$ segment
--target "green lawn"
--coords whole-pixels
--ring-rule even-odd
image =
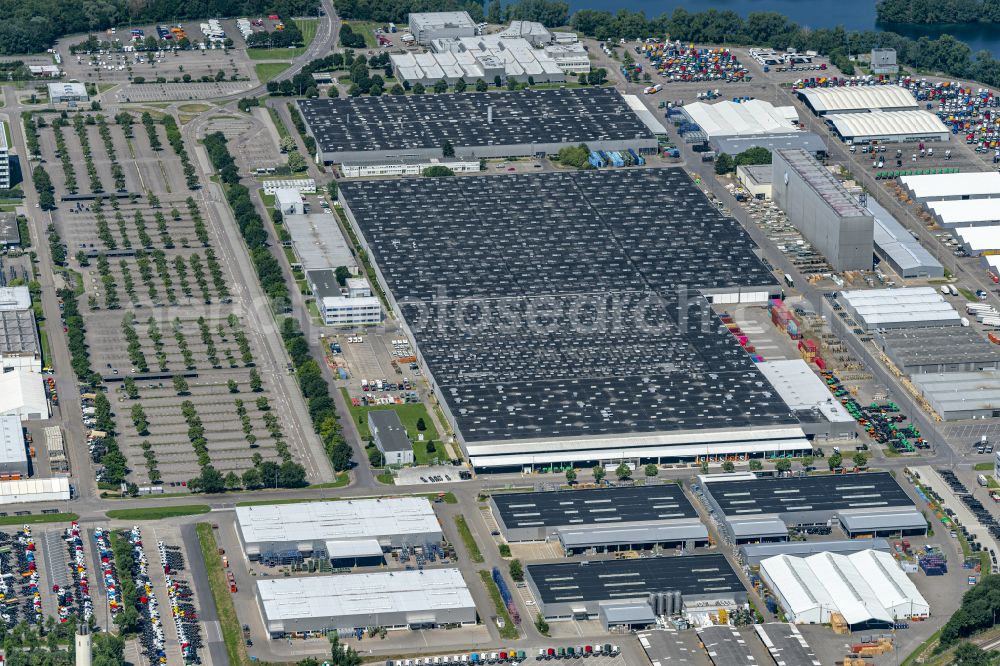
[[[258,78],[261,83],[265,83],[273,79],[287,69],[291,63],[283,62],[281,63],[260,63],[255,65],[255,70]]]
[[[271,107],[267,107],[270,116],[280,138],[290,136],[288,130],[277,111]]]
[[[468,553],[470,558],[473,562],[480,563],[484,562],[484,559],[464,516],[464,515],[455,516],[455,522],[462,540]]]
[[[374,22],[364,21],[345,21],[344,24],[349,24],[355,33],[360,33],[364,37],[367,49],[378,49],[378,45],[374,30],[382,25]]]
[[[313,489],[318,489],[339,488],[348,485],[350,481],[350,476],[345,472],[337,474],[336,481],[328,483],[310,485],[308,488]]]
[[[994,468],[994,462],[984,462],[982,463],[976,463],[974,467],[975,471],[992,471]]]
[[[315,499],[317,498],[299,498],[275,500],[254,500],[237,502],[236,506],[256,506],[272,504],[290,504],[323,501],[343,501],[353,499],[364,499],[394,497],[399,497],[404,495],[377,495],[378,496],[355,497],[334,497]],[[449,504],[457,504],[457,498],[451,491],[444,494],[443,502]],[[412,495],[405,495],[415,497],[424,497],[432,501],[438,497],[437,493],[419,493]],[[309,488],[314,488],[337,487],[332,484],[321,484],[319,485],[309,486]],[[341,476],[346,479],[348,475],[344,474]],[[342,485],[347,485],[345,481]]]
[[[345,400],[350,407],[351,413],[363,442],[367,442],[371,437],[367,422],[367,412],[373,410],[392,410],[396,411],[413,445],[416,465],[425,465],[435,456],[440,457],[444,455],[443,444],[440,440],[438,432],[425,407],[422,403],[410,403],[399,405],[351,406],[351,401],[346,389],[341,389]],[[435,453],[427,453],[426,444],[429,439],[434,441],[436,449]],[[416,428],[417,421],[422,418],[426,428],[422,433]],[[418,434],[424,434],[424,441],[418,441]]]
[[[198,523],[197,529],[203,560],[206,567],[210,586],[226,649],[229,664],[240,665],[247,662],[240,622],[237,616],[228,583],[226,579],[213,530],[209,523]]]
[[[319,18],[303,18],[301,19],[293,19],[303,36],[304,44],[307,48],[311,44],[316,35],[319,23]]]
[[[967,300],[975,302],[979,300],[974,291],[963,287],[959,287],[958,290]]]
[[[283,48],[274,48],[270,49],[264,48],[255,48],[247,49],[247,53],[251,60],[272,61],[286,59],[291,59],[300,56],[306,51],[305,47],[287,47]]]
[[[131,520],[141,521],[146,520],[155,520],[174,517],[203,514],[211,511],[210,505],[194,504],[192,505],[173,505],[143,508],[109,510],[105,513],[110,519]]]
[[[497,616],[504,620],[504,627],[499,630],[501,638],[507,640],[516,640],[519,636],[519,632],[514,624],[500,595],[500,593],[489,571],[482,570],[479,573],[483,583],[494,603]]]
[[[57,513],[53,514],[45,514],[25,516],[10,516],[0,517],[0,525],[17,525],[58,522],[70,522],[79,520],[79,515],[75,513]]]

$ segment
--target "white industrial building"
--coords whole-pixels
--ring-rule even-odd
[[[853,417],[833,396],[825,384],[803,359],[791,359],[761,362],[757,364],[758,368],[776,390],[782,399],[799,418],[804,431],[809,435],[831,438],[853,435],[855,422]]]
[[[9,159],[10,157],[10,148],[7,143],[7,130],[4,123],[0,121],[0,188],[7,189],[11,186]]]
[[[46,419],[50,416],[48,400],[45,392],[42,375],[24,367],[16,367],[7,372],[0,373],[0,415],[14,414],[18,416],[21,421]]]
[[[867,209],[874,217],[874,247],[878,256],[891,267],[896,274],[904,278],[939,278],[944,276],[944,267],[925,247],[882,206],[872,197],[867,197],[865,204]]]
[[[1000,173],[993,171],[989,172],[978,172],[903,176],[899,180],[912,198],[919,201],[944,200],[988,199],[1000,195]]]
[[[422,497],[381,498],[237,507],[237,529],[247,555],[251,560],[268,559],[271,554],[294,551],[304,555],[320,557],[343,542],[376,542],[381,549],[396,549],[406,545],[415,546],[440,542],[442,538],[441,528],[429,500]]]
[[[283,189],[295,190],[300,194],[315,194],[317,190],[315,179],[310,178],[303,178],[299,179],[270,179],[262,181],[263,190],[265,194],[275,196],[278,190]]]
[[[5,480],[27,478],[29,474],[29,466],[24,435],[20,419],[15,415],[8,414],[0,416],[0,479]]]
[[[476,623],[477,615],[475,604],[460,571],[455,568],[444,568],[326,576],[276,578],[256,581],[257,598],[266,629],[271,638],[278,638],[291,633],[320,632],[375,627],[391,629],[418,629]]]
[[[37,502],[65,501],[71,499],[69,479],[65,477],[47,478],[23,480],[0,481],[0,505]]]
[[[863,86],[816,88],[807,88],[796,91],[805,104],[817,115],[852,113],[869,113],[875,111],[902,111],[919,109],[919,105],[914,96],[907,90],[898,86],[887,85],[883,86]]]
[[[543,24],[533,21],[513,20],[508,27],[502,30],[499,35],[505,39],[520,38],[524,39],[536,47],[543,47],[553,41],[553,35]]]
[[[29,288],[26,286],[17,286],[15,287],[0,287],[0,311],[28,310],[31,306],[31,300]]]
[[[89,100],[89,96],[86,87],[83,83],[75,82],[58,82],[56,83],[48,83],[47,86],[49,99],[51,104],[85,102]]]
[[[1000,370],[980,370],[968,372],[923,373],[911,375],[910,379],[920,394],[944,421],[995,418],[1000,418]]]
[[[420,54],[404,53],[390,56],[397,79],[414,86],[418,82],[426,86],[432,86],[442,80],[451,85],[463,80],[470,85],[481,79],[491,84],[498,75],[504,83],[510,78],[519,82],[552,83],[566,82],[566,74],[545,50],[535,48],[526,40],[519,38],[507,39],[496,34],[473,37],[463,37],[432,40],[433,52]]]
[[[839,293],[838,301],[857,323],[867,329],[946,326],[956,326],[961,324],[961,316],[941,295],[937,290],[931,287],[914,287],[910,288],[843,291]]]
[[[792,131],[798,131],[798,115],[794,107],[790,106],[777,107],[766,101],[754,99],[743,103],[723,101],[712,104],[697,102],[683,106],[682,111],[707,134],[709,138],[735,136],[756,136],[764,134],[786,134]]]
[[[461,11],[453,12],[411,12],[408,17],[410,32],[419,44],[429,45],[432,40],[442,38],[470,37],[476,35],[476,24],[467,12]]]
[[[581,43],[570,43],[568,44],[554,44],[543,47],[545,52],[564,73],[575,75],[582,73],[590,73],[591,65],[588,53]]]
[[[622,97],[629,109],[633,111],[650,132],[657,136],[666,135],[667,131],[663,125],[642,101],[637,95],[623,94]]]
[[[349,280],[346,289],[342,289],[336,279],[335,270],[325,269],[306,271],[306,278],[311,291],[316,299],[316,303],[324,322],[328,326],[363,326],[380,324],[383,319],[383,312],[379,298],[373,295],[369,283],[364,279]]]
[[[274,191],[275,200],[274,205],[275,209],[281,212],[282,216],[291,215],[301,215],[305,213],[303,199],[301,194],[298,189],[292,188],[279,188]]]
[[[885,626],[908,618],[927,618],[930,613],[929,605],[892,556],[882,551],[866,550],[848,555],[820,553],[804,558],[780,555],[762,560],[760,564],[761,577],[778,599],[789,621],[800,624],[815,624],[830,623],[832,613],[839,613],[851,627]]]
[[[985,199],[977,198],[978,199],[938,200],[932,200],[925,202],[928,210],[940,226],[951,228],[970,226],[985,226],[1000,225],[1000,198],[989,198]]]
[[[397,160],[374,164],[362,163],[342,163],[341,168],[344,178],[360,178],[384,176],[421,175],[424,170],[436,166],[444,166],[450,169],[455,173],[478,173],[482,168],[479,160],[445,159],[433,159],[419,159],[411,161],[403,160]]]
[[[886,143],[896,143],[930,141],[948,141],[951,133],[938,116],[925,110],[863,113],[832,113],[826,119],[839,137],[847,143],[864,144],[873,142]]]
[[[953,229],[957,239],[961,244],[965,252],[972,256],[978,256],[986,254],[995,254],[1000,252],[1000,225],[993,226],[980,226],[960,227]]]
[[[291,239],[291,244],[297,259],[293,266],[307,272],[315,270],[333,270],[343,265],[354,275],[358,273],[358,263],[333,213],[316,213],[314,214],[290,214],[284,217],[283,223]]]

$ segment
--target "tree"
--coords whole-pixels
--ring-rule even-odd
[[[700,470],[702,474],[707,474],[709,470],[709,467],[707,459],[702,459],[701,463],[700,464]]]
[[[385,463],[384,456],[380,450],[375,447],[371,447],[368,451],[368,457],[370,466],[374,468],[383,467]]]
[[[426,431],[426,423],[422,417],[418,417],[416,424],[416,429],[420,432]]]
[[[449,140],[445,140],[442,146],[442,157],[455,157],[455,152],[454,147]]]
[[[467,85],[463,78],[459,78],[455,84],[454,89],[456,93],[461,93],[465,92]]]
[[[524,579],[524,574],[521,562],[517,559],[510,560],[509,567],[510,575],[515,582],[522,582]]]
[[[295,139],[291,136],[286,136],[281,138],[279,145],[281,152],[286,153],[290,152],[296,149],[296,144]]]
[[[954,666],[990,666],[993,662],[989,653],[977,646],[971,643],[963,642],[955,651],[950,663]]]
[[[334,445],[330,453],[331,464],[337,472],[344,471],[350,468],[353,455],[353,450],[349,444],[345,441],[341,440]]]
[[[421,176],[426,177],[447,177],[454,176],[455,172],[447,166],[441,165],[433,165],[422,170]]]
[[[427,440],[425,446],[426,451],[429,453],[436,453],[436,447],[433,440]]]
[[[735,471],[735,466],[733,462],[728,460],[722,463],[722,468],[725,473],[731,473]]]
[[[219,493],[225,491],[225,484],[223,475],[210,464],[203,467],[200,475],[196,480],[196,485],[202,492],[210,494]]]
[[[243,472],[242,477],[242,484],[245,489],[256,489],[262,487],[262,482],[260,472],[254,467]]]
[[[262,389],[262,381],[259,373],[256,368],[252,368],[249,373],[249,384],[252,392],[260,392]]]
[[[496,75],[494,78],[494,86],[498,88],[502,87],[502,80],[500,75]]]
[[[658,475],[659,469],[656,464],[651,463],[646,465],[644,469],[644,473],[646,477],[655,477]]]
[[[241,479],[239,475],[237,475],[235,471],[231,471],[226,474],[224,479],[224,483],[226,490],[235,490],[241,487]]]
[[[606,469],[601,465],[595,465],[592,470],[593,478],[594,476],[595,483],[600,484],[606,475]]]
[[[448,87],[446,82],[443,80],[438,80],[433,87],[434,92],[437,94],[442,94],[446,92]]]
[[[399,83],[395,83],[389,90],[390,95],[398,96],[400,95],[404,95],[405,91],[403,87]]]
[[[570,486],[574,485],[577,479],[577,473],[574,468],[570,468],[566,470],[565,475],[567,482]]]
[[[549,625],[542,615],[539,613],[536,617],[535,622],[535,626],[539,633],[545,636],[548,636],[550,628]],[[498,0],[495,0],[497,3],[498,5]]]
[[[307,170],[307,165],[304,157],[297,150],[288,153],[287,164],[288,168],[293,172],[301,172]]]
[[[475,84],[475,88],[477,92],[486,92],[488,89],[488,85],[485,80],[479,78]]]
[[[185,378],[181,375],[174,375],[172,380],[175,391],[178,396],[189,394],[189,385]]]
[[[863,452],[859,451],[853,455],[853,460],[855,467],[859,468],[863,468],[867,466],[868,458]]]
[[[808,468],[813,466],[814,462],[814,458],[810,456],[806,456],[799,461],[803,468]]]
[[[229,379],[227,382],[227,388],[230,393],[239,393],[239,388],[238,383],[233,379]]]
[[[345,266],[338,266],[335,270],[335,278],[340,287],[345,287],[347,279],[351,276],[350,270]],[[426,427],[421,427],[422,419],[419,419],[417,425],[418,430],[422,431]]]
[[[778,472],[783,473],[790,471],[791,467],[791,461],[787,459],[778,459],[775,463],[775,468]]]
[[[762,469],[762,462],[758,459],[754,458],[749,461],[749,469],[752,471],[758,471]]]
[[[771,164],[772,160],[771,152],[766,148],[762,146],[754,146],[738,154],[735,159],[735,165],[762,165]]]
[[[138,434],[143,435],[148,434],[148,428],[149,424],[145,413],[141,404],[135,404],[131,409],[131,418]]]
[[[719,153],[715,159],[715,173],[721,175],[729,173],[735,170],[735,162],[732,157],[725,153]]]
[[[631,477],[632,471],[630,467],[623,461],[615,470],[616,477],[621,481],[625,481]]]
[[[327,92],[329,98],[338,98],[340,93],[336,85],[330,85]]]
[[[842,466],[843,460],[841,453],[835,453],[827,459],[828,465],[831,470],[838,468]]]
[[[412,89],[414,95],[423,95],[425,92],[425,87],[422,83],[419,82],[415,84]]]
[[[500,543],[498,547],[501,557],[511,557],[511,550],[509,544],[505,543]]]

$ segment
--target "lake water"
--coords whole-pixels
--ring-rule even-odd
[[[704,11],[708,9],[729,10],[744,16],[753,11],[775,11],[785,15],[800,25],[812,28],[830,28],[840,25],[849,30],[869,30],[883,28],[875,25],[875,0],[842,0],[832,1],[788,0],[702,0],[695,2],[676,0],[628,0],[622,3],[611,0],[569,0],[571,10],[586,8],[615,12],[622,7],[635,11],[644,11],[647,16],[656,16],[682,6],[690,12]],[[951,26],[895,26],[892,31],[914,38],[926,35],[932,38],[947,33],[967,43],[974,52],[985,49],[1000,59],[1000,26],[972,25]]]

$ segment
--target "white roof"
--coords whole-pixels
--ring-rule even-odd
[[[757,366],[789,407],[794,410],[805,410],[818,409],[828,421],[836,423],[853,422],[853,418],[839,402],[835,400],[823,381],[815,374],[803,359],[791,359],[758,363]]]
[[[70,95],[87,99],[89,98],[87,92],[86,87],[83,83],[75,82],[58,82],[47,84],[50,100],[61,96]]]
[[[0,481],[0,505],[18,503],[70,500],[69,481],[66,477],[47,478],[13,481]]]
[[[797,91],[799,95],[806,99],[816,111],[834,113],[852,111],[866,112],[881,109],[901,109],[905,108],[918,109],[918,102],[908,90],[897,86],[886,85],[884,86],[861,86],[826,88],[810,88]]]
[[[842,137],[847,138],[885,137],[910,135],[923,136],[938,134],[949,135],[949,130],[935,114],[920,110],[864,113],[834,114],[828,118]]]
[[[302,197],[298,188],[277,188],[274,192],[275,199],[278,204],[291,203],[301,203]]]
[[[452,27],[475,28],[475,24],[468,13],[464,11],[453,11],[449,12],[415,12],[409,14],[409,21],[421,29]]]
[[[1000,195],[1000,173],[994,171],[984,172],[920,175],[904,176],[900,178],[901,183],[912,192],[916,198],[921,200],[963,196],[972,196],[985,197],[993,195]]]
[[[9,414],[0,416],[0,463],[27,463],[27,452],[20,418],[16,415]]]
[[[377,539],[360,539],[362,540],[338,541],[327,541],[325,545],[328,558],[335,559],[361,557],[369,557],[382,555],[382,548]]]
[[[743,103],[724,101],[713,104],[698,102],[684,106],[683,110],[710,138],[740,136],[754,136],[770,134],[787,134],[792,131],[798,131],[798,116],[793,107],[776,107],[764,100],[751,100]]]
[[[971,227],[959,227],[954,230],[960,241],[972,252],[977,253],[995,250],[1000,250],[1000,226],[973,226]]]
[[[840,296],[864,323],[870,327],[890,326],[894,324],[913,323],[958,323],[961,318],[958,312],[933,287],[912,287],[910,288],[840,291]]]
[[[305,271],[329,269],[334,270],[341,265],[351,269],[357,266],[357,262],[334,216],[326,213],[284,215],[283,223],[291,238],[292,245]]]
[[[42,419],[48,417],[48,404],[44,388],[42,376],[25,368],[18,367],[9,372],[0,373],[0,414],[6,414],[15,412],[40,414]]]
[[[872,621],[890,622],[911,615],[926,615],[929,611],[929,605],[889,553],[872,550],[866,550],[846,555],[825,552],[802,558],[780,555],[762,560],[760,564],[762,570],[788,606],[787,610],[798,616],[813,610],[840,612],[851,625]]]
[[[0,287],[0,310],[4,311],[11,310],[28,310],[31,306],[31,300],[29,288],[26,286],[18,286],[14,287]],[[2,124],[0,124],[0,129],[2,129]]]
[[[661,135],[668,134],[665,128],[655,116],[636,95],[622,95],[623,98],[627,105],[654,134]]]
[[[439,533],[441,529],[430,502],[423,497],[400,497],[402,498],[368,499],[237,507],[236,512],[240,530],[246,543],[366,539],[398,535],[418,535]]]
[[[256,581],[263,611],[268,621],[353,616],[368,614],[413,613],[462,608],[474,609],[474,601],[458,568],[417,570],[308,577],[276,578]]]
[[[945,226],[956,226],[962,224],[971,224],[983,222],[1000,222],[1000,198],[981,198],[977,199],[926,201],[926,207],[940,219]]]

